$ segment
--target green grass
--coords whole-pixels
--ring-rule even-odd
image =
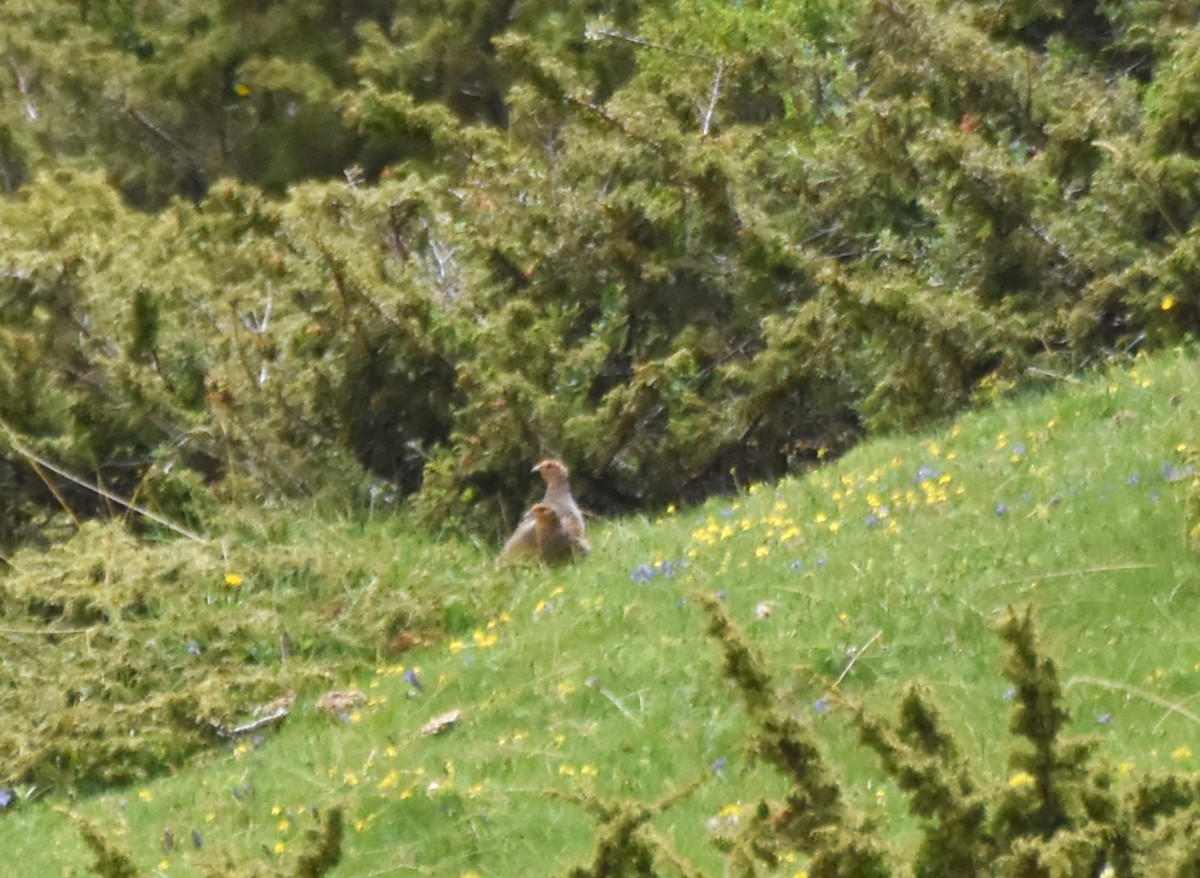
[[[1200,382],[1192,353],[1178,352],[971,414],[931,435],[874,441],[817,472],[694,508],[592,525],[593,556],[568,570],[496,571],[478,546],[428,544],[407,534],[401,517],[356,521],[271,513],[228,520],[215,548],[171,543],[144,550],[125,534],[86,537],[110,546],[112,568],[137,564],[159,571],[176,552],[174,589],[186,611],[156,606],[150,617],[207,632],[210,651],[245,626],[292,636],[293,654],[260,633],[242,663],[263,669],[262,698],[290,683],[300,691],[292,714],[279,732],[193,751],[173,772],[133,784],[68,795],[69,782],[35,784],[19,807],[0,817],[0,849],[32,876],[87,875],[91,859],[64,809],[84,815],[131,855],[145,875],[224,875],[230,861],[247,871],[287,873],[321,811],[344,807],[348,828],[338,876],[557,874],[590,859],[595,829],[589,802],[661,801],[698,783],[652,821],[677,852],[709,874],[722,874],[722,856],[711,844],[712,827],[785,790],[783,781],[745,756],[747,721],[721,670],[696,594],[718,593],[826,747],[853,808],[887,822],[901,846],[914,828],[897,793],[835,709],[821,709],[833,687],[887,712],[906,680],[926,680],[966,756],[993,778],[1007,778],[1008,702],[993,625],[1007,605],[1033,603],[1044,649],[1058,664],[1076,731],[1099,736],[1101,756],[1127,775],[1197,767],[1195,711],[1200,712],[1200,575],[1187,505],[1195,479],[1181,476],[1196,457]],[[315,708],[316,697],[330,688],[360,688],[370,701],[346,717],[329,719]],[[445,635],[403,655],[394,651],[388,619]],[[441,735],[422,735],[427,720],[458,709],[462,720]],[[6,589],[35,562],[18,558]],[[70,547],[43,557],[42,578]],[[132,619],[125,648],[150,622]],[[220,580],[231,571],[245,578],[236,588]],[[219,706],[222,682],[205,690]],[[404,678],[415,668],[422,690]],[[163,850],[168,826],[176,844]]]

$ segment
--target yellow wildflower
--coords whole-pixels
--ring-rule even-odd
[[[1037,782],[1034,776],[1025,771],[1018,771],[1009,778],[1008,783],[1011,788],[1016,789],[1031,787]]]

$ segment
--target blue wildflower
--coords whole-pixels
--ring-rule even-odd
[[[648,564],[642,563],[637,566],[630,574],[630,579],[639,584],[646,584],[656,575],[656,571],[654,567]]]
[[[917,483],[934,480],[940,477],[941,473],[936,469],[927,465],[922,465],[918,471],[915,480]]]
[[[996,504],[995,511],[996,515],[1002,517],[1006,515],[1008,510],[1007,504],[1003,502],[999,502]]]
[[[1195,470],[1193,466],[1189,465],[1183,468],[1177,466],[1170,462],[1165,462],[1161,468],[1161,473],[1164,479],[1172,483],[1181,481],[1194,475]]]
[[[422,682],[419,677],[416,668],[408,668],[403,675],[403,679],[407,682],[414,688],[419,691],[423,691],[424,687]]]
[[[718,757],[711,765],[711,770],[714,776],[721,779],[724,779],[726,775],[727,761],[725,757]]]
[[[812,707],[815,712],[819,714],[823,714],[829,709],[829,701],[825,698],[819,698],[813,703]]]

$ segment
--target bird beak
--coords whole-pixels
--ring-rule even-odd
[[[539,462],[539,463],[532,468],[531,473],[539,473],[541,470],[543,464]]]

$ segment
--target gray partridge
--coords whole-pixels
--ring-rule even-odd
[[[559,565],[588,554],[590,548],[585,538],[570,533],[555,508],[545,503],[537,503],[529,510],[503,548],[499,560],[503,563],[518,563],[529,560],[539,560],[549,565]]]
[[[499,555],[499,561],[503,564],[514,564],[536,559],[540,557],[540,550],[537,535],[537,521],[531,512],[527,512],[503,547]]]
[[[558,459],[544,459],[532,469],[541,475],[547,486],[545,494],[541,502],[557,512],[563,528],[576,539],[584,540],[585,524],[583,515],[570,490],[568,468]]]
[[[535,521],[535,531],[540,558],[545,564],[556,565],[568,562],[580,556],[588,554],[590,548],[585,539],[571,532],[566,523],[555,508],[545,503],[539,503],[531,508],[530,513]]]
[[[585,527],[583,516],[570,491],[567,468],[560,460],[546,459],[537,464],[532,470],[541,475],[547,486],[543,501],[527,512],[501,551],[499,559],[502,563],[518,563],[528,560],[540,560],[553,564],[589,553],[590,547],[584,535]]]

